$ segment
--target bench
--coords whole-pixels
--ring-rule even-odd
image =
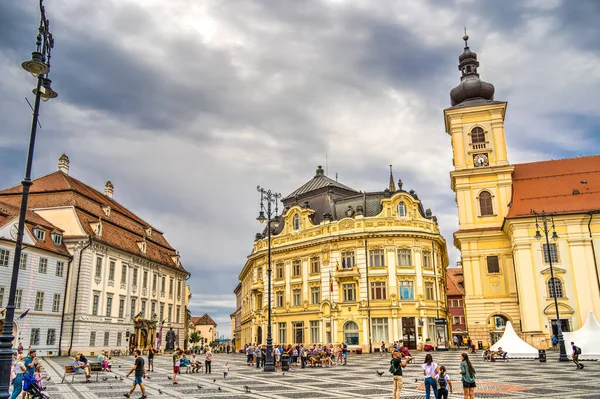
[[[72,365],[68,365],[64,367],[64,372],[63,377],[61,381],[61,383],[63,383],[67,375],[72,375],[72,378],[71,383],[73,383],[75,375],[81,375],[85,376],[85,372],[77,373],[76,373]],[[99,378],[98,372],[103,370],[102,369],[102,365],[99,363],[89,363],[90,367],[90,374],[93,373],[97,374],[96,375],[96,382],[98,382],[98,376]]]

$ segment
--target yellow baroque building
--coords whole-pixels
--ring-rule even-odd
[[[359,192],[325,176],[323,169],[319,166],[314,177],[283,200],[282,222],[271,237],[272,269],[272,334],[274,344],[325,344],[346,342],[350,348],[366,350],[379,348],[382,342],[404,341],[411,349],[430,339],[442,346],[447,333],[444,326],[436,328],[435,319],[447,319],[445,277],[448,260],[446,243],[440,233],[436,218],[429,209],[425,210],[415,191],[403,191],[401,180],[397,191],[391,173],[389,188],[381,192]],[[257,235],[253,249],[239,276],[241,284],[236,290],[241,302],[239,344],[266,343],[268,305],[267,268],[267,231]]]
[[[582,326],[590,310],[600,317],[600,271],[598,267],[600,252],[600,156],[596,156],[518,164],[510,164],[508,160],[504,126],[507,103],[494,100],[494,86],[479,79],[477,55],[466,46],[459,58],[459,69],[462,73],[461,83],[451,91],[451,107],[444,111],[446,132],[451,136],[454,169],[451,173],[451,186],[456,195],[460,228],[454,235],[455,246],[461,251],[464,276],[467,329],[472,339],[488,346],[500,337],[508,320],[523,339],[540,349],[551,345],[550,336],[557,333],[557,320],[554,299],[558,300],[560,325],[563,331],[574,331]],[[546,242],[543,225],[532,212],[545,213],[551,217],[548,221],[549,234],[558,236]],[[553,265],[554,281],[551,276],[550,261]],[[543,239],[535,239],[538,230]]]

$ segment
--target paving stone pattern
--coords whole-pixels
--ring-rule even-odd
[[[278,399],[289,398],[363,398],[376,399],[391,398],[394,380],[388,371],[390,357],[377,354],[350,355],[347,366],[334,366],[330,368],[294,368],[288,372],[265,373],[253,367],[246,366],[244,354],[215,354],[212,374],[181,374],[178,378],[179,385],[174,385],[167,377],[172,375],[172,361],[170,356],[155,356],[155,372],[149,372],[150,379],[145,380],[148,398],[218,398],[237,399],[264,398]],[[533,360],[510,360],[506,362],[484,362],[479,356],[471,357],[477,372],[477,383],[476,398],[600,398],[600,388],[597,382],[600,371],[600,362],[585,362],[585,370],[576,370],[574,363],[558,363],[556,353],[550,353],[546,364]],[[121,379],[129,371],[134,361],[133,357],[113,357],[113,373],[101,372],[98,383],[92,376],[92,383],[86,384],[82,376],[76,376],[73,384],[69,376],[61,385],[62,372],[64,366],[71,363],[71,358],[44,358],[45,371],[52,378],[47,384],[47,391],[51,398],[77,399],[120,398],[130,388],[133,377]],[[405,369],[402,398],[421,399],[425,397],[421,364],[426,354],[420,352],[414,352],[415,360]],[[449,374],[455,385],[455,392],[449,398],[462,398],[462,386],[459,373],[460,351],[433,352],[434,361],[447,367]],[[230,361],[230,375],[224,381],[222,370],[225,361]],[[138,387],[131,398],[137,398],[141,395]],[[376,371],[384,372],[382,377],[377,376]]]

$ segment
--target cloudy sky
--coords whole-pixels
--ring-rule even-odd
[[[600,153],[600,3],[596,0],[451,1],[433,0],[319,0],[105,0],[101,1],[47,0],[47,12],[56,41],[50,76],[59,99],[43,104],[34,165],[35,177],[54,171],[58,157],[65,152],[71,160],[71,175],[101,190],[109,178],[115,186],[115,198],[158,228],[181,253],[184,264],[192,273],[192,313],[198,316],[208,311],[219,324],[219,334],[229,335],[229,316],[235,306],[232,291],[259,226],[255,220],[259,209],[257,183],[287,195],[314,175],[316,167],[327,162],[329,175],[358,190],[381,190],[387,186],[389,164],[393,164],[396,179],[401,178],[438,217],[454,263],[460,255],[452,245],[452,234],[457,228],[456,208],[448,177],[452,165],[450,139],[444,131],[442,110],[449,105],[449,90],[459,82],[457,58],[462,51],[463,25],[468,27],[471,48],[479,54],[481,78],[496,86],[496,99],[508,101],[506,133],[511,163]],[[34,48],[38,17],[37,0],[0,1],[0,187],[18,184],[23,175],[31,116],[25,97],[31,99],[35,80],[19,67]]]

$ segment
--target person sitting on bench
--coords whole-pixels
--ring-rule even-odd
[[[86,364],[81,361],[80,355],[77,355],[74,360],[72,364],[73,370],[75,374],[85,373],[86,378],[86,382],[90,382],[89,378],[90,378],[90,368],[89,364]]]

